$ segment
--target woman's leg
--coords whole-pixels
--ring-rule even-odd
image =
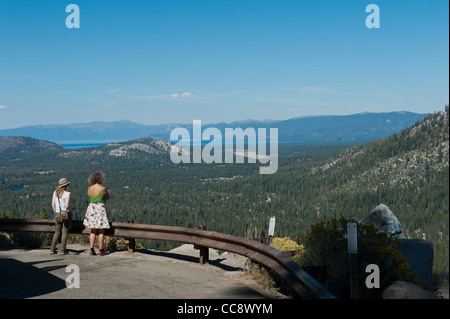
[[[94,247],[97,231],[96,229],[91,229],[90,240],[90,248],[93,249]]]
[[[99,236],[99,247],[100,251],[99,254],[100,256],[104,256],[109,254],[109,252],[105,251],[104,246],[104,237],[105,231],[104,229],[100,229],[98,230]]]
[[[99,249],[102,250],[104,249],[104,231],[105,233],[104,229],[100,229],[98,230],[99,238]]]
[[[72,219],[72,213],[70,212],[68,212],[69,218],[68,216],[68,220],[64,221],[62,224],[62,232],[61,247],[61,251],[65,251],[66,250],[67,242],[67,238],[69,234],[69,231],[71,227]]]
[[[51,250],[52,252],[56,251],[56,248],[57,242],[60,236],[61,236],[62,224],[58,217],[56,217],[55,226],[55,231],[52,242],[51,246]]]
[[[61,243],[61,252],[64,252],[66,249],[67,244],[67,240],[69,229],[63,224],[62,230]]]

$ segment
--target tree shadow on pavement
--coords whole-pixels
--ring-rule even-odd
[[[179,253],[167,252],[159,251],[139,250],[140,253],[157,256],[180,260],[199,264],[199,257],[194,256],[186,255]],[[230,266],[222,263],[221,262],[225,260],[225,258],[221,258],[219,259],[209,260],[208,262],[209,264],[217,267],[222,269],[226,271],[236,271],[243,270],[241,269],[243,268]]]
[[[37,268],[32,265],[36,263],[26,263],[10,258],[0,258],[0,299],[21,299],[34,297],[60,290],[66,288],[66,285],[65,281],[47,272],[55,269],[55,267]],[[47,262],[49,261],[43,261],[37,263]]]

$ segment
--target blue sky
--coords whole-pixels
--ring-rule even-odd
[[[129,120],[144,124],[191,123],[193,119],[200,119],[204,124],[249,119],[286,119],[299,116],[333,114],[340,115],[364,112],[408,111],[426,113],[442,110],[449,101],[449,4],[447,0],[419,1],[374,1],[350,0],[343,1],[189,0],[129,1],[99,0],[0,0],[0,130],[28,125],[78,123],[97,121]],[[66,6],[73,3],[80,7],[80,29],[66,29]],[[380,29],[366,28],[366,5],[376,3],[380,9]]]

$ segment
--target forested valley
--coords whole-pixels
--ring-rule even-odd
[[[155,147],[155,142],[149,138],[85,149],[70,150],[28,138],[21,138],[21,144],[17,147],[9,140],[8,147],[0,147],[0,217],[37,218],[46,212],[52,219],[51,197],[59,178],[65,177],[70,180],[71,200],[75,219],[82,220],[88,203],[87,192],[89,175],[96,170],[102,170],[106,177],[105,185],[111,193],[107,206],[109,221],[134,221],[139,223],[189,227],[207,225],[210,230],[246,237],[266,236],[270,217],[276,216],[275,237],[289,237],[296,242],[317,222],[333,217],[363,219],[380,203],[387,205],[398,218],[407,237],[431,240],[434,245],[434,269],[441,270],[448,267],[449,227],[449,148],[448,106],[444,111],[430,115],[423,120],[393,136],[356,146],[338,144],[322,145],[280,145],[279,168],[274,175],[260,175],[258,164],[172,164],[167,149]],[[175,243],[149,241],[143,244],[148,248],[171,249]],[[148,151],[151,145],[156,151]],[[122,152],[111,152],[120,148]]]

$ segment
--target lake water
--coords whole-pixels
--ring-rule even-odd
[[[109,144],[110,143],[82,143],[78,144],[59,144],[65,148],[72,149],[77,149],[89,147],[96,147]]]

